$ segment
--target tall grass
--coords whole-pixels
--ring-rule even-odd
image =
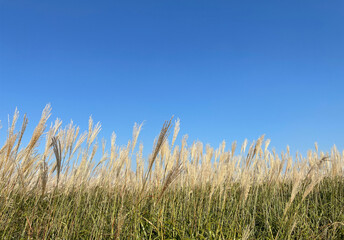
[[[19,115],[17,109],[9,126],[5,142],[0,151],[0,239],[225,239],[344,239],[344,155],[334,146],[330,153],[319,152],[317,144],[314,151],[309,151],[306,157],[299,155],[291,156],[289,149],[279,154],[269,149],[270,140],[265,140],[263,135],[249,146],[246,140],[238,151],[236,141],[227,147],[225,141],[216,149],[197,141],[188,145],[186,135],[182,139],[181,146],[175,143],[179,130],[179,120],[175,122],[171,143],[169,143],[169,134],[172,130],[173,119],[164,123],[150,156],[144,160],[142,145],[135,147],[142,125],[134,125],[133,138],[125,147],[116,146],[116,135],[113,134],[108,149],[105,142],[97,143],[97,136],[101,129],[100,123],[94,125],[90,117],[88,131],[83,133],[72,122],[64,128],[58,119],[47,129],[47,122],[50,116],[51,109],[49,105],[43,111],[42,116],[27,145],[23,147],[22,140],[28,121],[25,115],[21,128],[16,131],[16,125]],[[95,159],[97,148],[101,148],[100,158]],[[136,161],[136,168],[131,166]]]

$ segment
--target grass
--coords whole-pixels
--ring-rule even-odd
[[[141,125],[134,125],[133,138],[124,148],[116,146],[116,135],[113,133],[108,152],[104,141],[101,145],[101,159],[94,159],[99,147],[96,138],[101,128],[99,124],[94,125],[90,117],[88,132],[83,133],[72,123],[63,128],[59,119],[46,130],[47,121],[50,115],[50,105],[43,110],[42,116],[28,144],[23,147],[22,138],[28,122],[25,115],[20,131],[16,132],[16,125],[19,115],[16,110],[12,122],[9,126],[6,140],[0,151],[0,239],[7,239],[344,239],[344,152],[340,153],[335,147],[328,153],[319,152],[316,144],[315,151],[309,151],[306,157],[299,155],[293,158],[288,150],[284,153],[278,154],[269,150],[269,140],[264,140],[264,135],[247,147],[247,140],[236,153],[235,141],[227,151],[225,141],[216,149],[198,142],[187,145],[187,136],[183,137],[181,145],[176,145],[175,140],[179,131],[179,121],[176,121],[170,144],[168,138],[172,125],[172,119],[164,124],[150,156],[145,160],[142,155],[142,144],[135,151]],[[132,170],[131,162],[136,162],[136,171]]]

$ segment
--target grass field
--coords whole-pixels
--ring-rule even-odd
[[[98,144],[96,139],[100,129],[100,124],[94,124],[90,117],[88,131],[83,133],[71,123],[64,128],[58,119],[50,128],[46,128],[51,106],[47,106],[27,145],[20,144],[27,125],[27,119],[24,115],[22,127],[15,128],[19,115],[16,111],[9,126],[6,140],[0,151],[0,239],[344,239],[344,153],[333,147],[330,153],[324,153],[318,150],[317,146],[305,156],[291,156],[288,148],[284,153],[277,153],[269,149],[269,140],[265,140],[263,136],[253,143],[244,142],[240,147],[235,142],[228,146],[224,142],[216,149],[204,145],[200,142],[188,143],[186,135],[179,146],[175,142],[179,129],[179,121],[166,121],[149,157],[145,160],[142,153],[143,145],[136,146],[141,125],[135,125],[132,138],[125,147],[117,147],[114,133],[108,146],[103,142]],[[96,151],[101,151],[101,159],[95,159]],[[136,168],[131,167],[136,161]]]

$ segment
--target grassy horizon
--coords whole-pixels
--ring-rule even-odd
[[[135,124],[132,138],[125,147],[116,146],[116,134],[112,135],[109,152],[105,142],[97,143],[97,135],[101,128],[100,124],[94,124],[90,117],[88,131],[83,134],[77,126],[70,124],[63,128],[60,120],[56,120],[50,128],[46,127],[52,109],[47,104],[28,144],[23,147],[22,138],[28,123],[25,115],[21,128],[16,131],[16,124],[19,117],[18,110],[13,116],[4,145],[0,147],[0,239],[7,239],[344,239],[344,151],[340,151],[334,146],[329,153],[320,152],[316,144],[315,150],[310,150],[306,156],[298,155],[294,158],[289,151],[278,153],[269,149],[270,139],[265,140],[264,135],[252,143],[244,142],[239,150],[235,141],[228,148],[224,141],[217,149],[199,142],[188,145],[186,135],[179,146],[176,141],[179,130],[179,120],[173,124],[172,119],[165,122],[149,156],[146,160],[142,155],[143,145],[137,146],[137,141],[142,125]],[[101,158],[94,159],[100,147]],[[132,162],[136,162],[136,170],[132,168]]]

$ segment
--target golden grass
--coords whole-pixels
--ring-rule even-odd
[[[37,186],[34,181],[40,181],[42,188],[49,191],[57,185],[61,176],[61,188],[68,189],[84,184],[94,186],[98,184],[105,185],[110,187],[125,184],[130,187],[144,191],[148,182],[149,188],[165,188],[167,183],[172,182],[171,177],[176,186],[195,186],[210,183],[220,186],[228,182],[239,182],[243,189],[243,201],[247,198],[248,191],[253,182],[259,184],[267,182],[276,183],[288,181],[293,183],[293,188],[290,200],[292,202],[298,191],[298,184],[310,176],[312,180],[309,186],[316,185],[323,177],[334,177],[343,175],[343,155],[334,146],[330,154],[319,152],[316,144],[316,151],[310,151],[306,157],[297,154],[296,159],[291,156],[288,148],[287,152],[280,155],[268,149],[270,139],[264,140],[264,135],[250,145],[248,152],[246,153],[247,140],[243,143],[240,154],[235,156],[236,142],[232,143],[230,150],[226,151],[226,144],[224,140],[217,150],[207,145],[204,152],[202,143],[195,142],[188,146],[186,142],[187,136],[183,136],[182,146],[174,145],[180,128],[180,123],[177,119],[170,145],[167,138],[173,119],[165,123],[148,161],[142,157],[142,144],[135,155],[134,151],[142,125],[134,125],[133,138],[126,147],[118,147],[115,143],[116,136],[114,133],[111,139],[110,154],[105,150],[105,142],[102,143],[102,156],[95,165],[94,157],[98,149],[98,144],[95,140],[102,127],[97,123],[94,127],[92,118],[90,118],[88,132],[79,135],[80,130],[72,122],[63,129],[61,121],[57,119],[48,130],[45,130],[47,121],[50,115],[51,108],[48,104],[43,111],[42,116],[27,146],[21,147],[21,141],[27,125],[27,119],[26,115],[19,133],[15,133],[15,126],[20,113],[16,110],[11,124],[8,129],[7,139],[0,151],[0,165],[2,181],[8,182],[7,186],[13,188],[29,187],[25,191],[34,191]],[[45,145],[45,150],[42,154],[36,151],[38,144]],[[136,161],[136,170],[132,170],[131,163]],[[145,162],[149,162],[147,168],[144,172]],[[42,140],[45,135],[45,144]],[[22,181],[23,187],[18,180]]]
[[[14,191],[26,195],[35,194],[43,197],[56,191],[72,193],[79,189],[93,189],[100,186],[110,193],[116,191],[120,192],[122,201],[119,206],[119,217],[112,220],[112,236],[120,236],[125,218],[135,210],[124,213],[124,201],[126,194],[135,193],[133,204],[138,206],[149,197],[154,197],[157,205],[162,200],[164,195],[167,191],[179,191],[183,189],[191,189],[189,194],[199,188],[205,188],[210,185],[209,196],[210,202],[216,195],[224,205],[226,201],[228,189],[239,186],[240,192],[240,200],[244,208],[252,191],[258,191],[257,187],[265,185],[273,186],[277,189],[284,184],[289,184],[291,188],[289,198],[284,206],[282,221],[289,222],[288,214],[296,197],[302,189],[301,202],[325,179],[343,178],[344,168],[344,152],[340,153],[334,145],[330,153],[319,152],[317,144],[315,144],[315,151],[309,151],[306,157],[299,154],[295,157],[291,156],[289,148],[282,155],[269,150],[270,139],[264,140],[264,134],[250,145],[247,152],[247,140],[242,144],[240,152],[236,154],[237,143],[233,142],[226,151],[226,141],[223,141],[217,149],[199,142],[187,143],[187,136],[183,136],[181,145],[175,144],[180,128],[180,121],[176,120],[171,143],[167,140],[172,124],[172,120],[166,121],[154,146],[152,153],[146,161],[143,156],[143,144],[134,152],[142,126],[135,124],[133,130],[133,139],[125,146],[120,147],[116,145],[116,136],[114,132],[111,138],[109,152],[106,147],[106,141],[102,142],[100,159],[94,159],[99,147],[97,136],[101,129],[100,123],[94,124],[90,117],[88,131],[83,133],[72,122],[63,129],[62,122],[58,118],[47,130],[47,122],[50,116],[51,109],[48,104],[42,112],[42,116],[27,146],[22,146],[21,142],[28,123],[26,114],[20,131],[16,132],[16,126],[19,116],[19,111],[15,110],[12,122],[9,126],[7,138],[4,144],[0,149],[0,196],[10,196]],[[249,239],[254,229],[254,225],[247,225],[242,231],[242,239]],[[291,225],[289,234],[294,231],[297,222],[295,218]],[[39,143],[45,148],[43,152],[37,151]],[[131,167],[132,162],[136,162],[136,168]],[[280,236],[279,230],[275,238]]]

